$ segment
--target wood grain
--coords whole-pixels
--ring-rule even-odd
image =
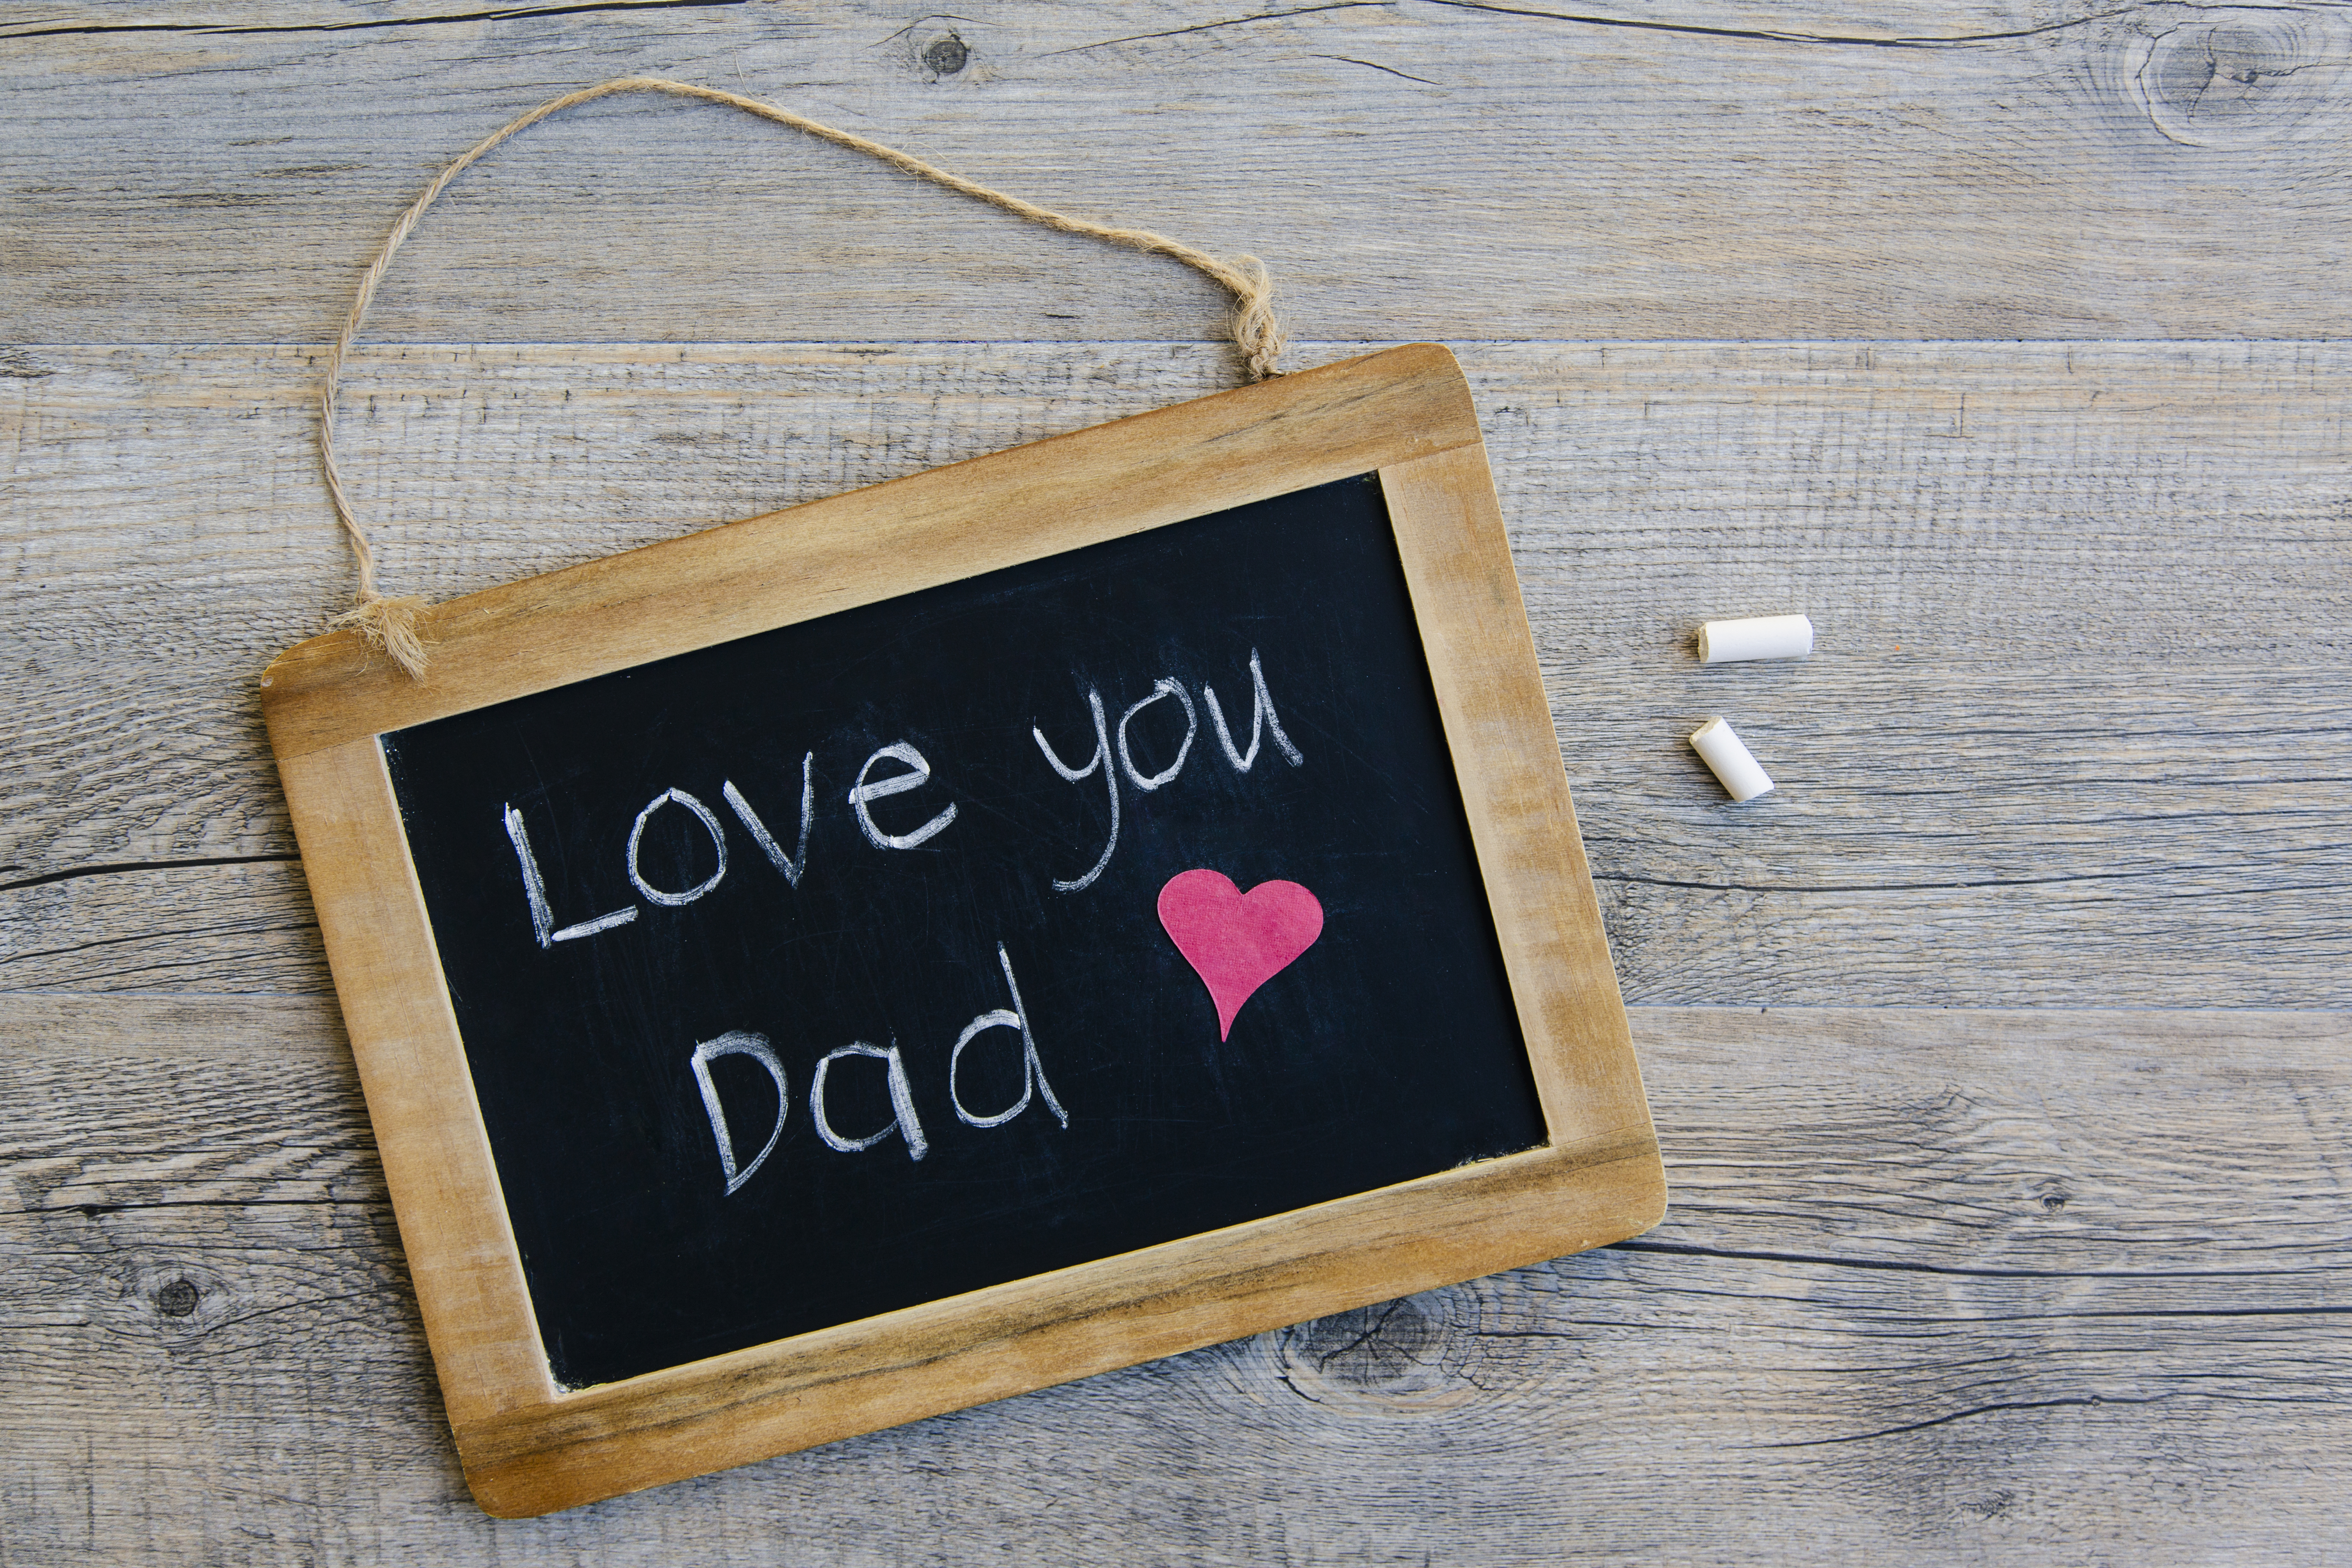
[[[1284,1563],[1569,1560],[2311,1564],[2352,1549],[2337,1499],[2352,1477],[2352,1362],[2340,1330],[2352,1268],[2341,1221],[2352,1162],[2352,1024],[2340,1015],[1638,1008],[1632,1015],[1675,1189],[1667,1222],[1644,1239],[525,1525],[484,1520],[457,1478],[336,1013],[324,999],[0,998],[0,1404],[11,1413],[5,1537],[13,1561],[274,1563],[299,1551],[330,1561],[674,1562],[678,1549],[823,1564],[1233,1560]]]
[[[2348,1005],[2346,651],[2352,636],[2347,352],[2331,342],[2127,341],[2340,337],[2347,136],[2341,7],[1642,0],[1608,13],[1486,4],[997,5],[950,15],[743,5],[470,16],[431,0],[0,5],[0,1560],[39,1562],[1429,1562],[2307,1563],[2346,1557],[2345,1037],[2340,1018],[2046,1008]],[[462,1494],[248,682],[345,590],[309,445],[314,358],[392,215],[483,129],[572,84],[650,69],[771,96],[1033,196],[1272,260],[1303,365],[1412,336],[1454,341],[1474,384],[1623,988],[1633,1000],[1773,1003],[1772,1012],[1635,1011],[1679,1205],[1654,1237],[549,1521],[494,1527]],[[443,597],[1210,392],[1232,379],[1211,290],[1175,268],[1045,235],[715,110],[615,103],[504,150],[437,207],[393,274],[352,408],[365,512],[391,534],[391,581]],[[1806,665],[1703,670],[1684,642],[1704,617],[1801,607],[1825,630]],[[1784,782],[1760,814],[1727,808],[1679,737],[1724,711]]]
[[[1381,482],[1392,521],[1467,819],[1553,1142],[1650,1134],[1650,1121],[1566,778],[1553,752],[1551,721],[1536,668],[1535,650],[1483,446],[1475,444],[1381,468]]]
[[[457,1430],[551,1398],[555,1391],[467,1062],[382,748],[373,735],[278,759],[288,804],[305,849],[304,865],[395,1211],[415,1276],[445,1410]]]
[[[2327,337],[2340,331],[2336,269],[2352,232],[2339,189],[2352,122],[2341,110],[2349,24],[2337,5],[2221,7],[1983,0],[1959,6],[1779,0],[1640,0],[1618,9],[1423,1],[1236,8],[1188,0],[1105,8],[1018,2],[928,16],[870,3],[799,13],[764,5],[528,13],[246,5],[19,6],[0,70],[0,184],[13,202],[0,241],[0,320],[18,342],[324,342],[383,232],[436,170],[491,129],[571,86],[646,70],[764,96],[1048,205],[1269,259],[1294,332],[1314,339]],[[1182,269],[1054,236],[723,109],[628,101],[595,105],[502,150],[447,195],[402,255],[369,327],[383,341],[1213,340],[1223,302]]]
[[[1558,1255],[1585,1250],[1651,1227],[1664,1206],[1656,1150],[1646,1121],[1276,1215],[584,1391],[478,1423],[452,1419],[467,1485],[482,1507],[503,1519],[537,1516],[1197,1349],[1208,1343]]]
[[[2352,884],[2346,650],[2352,646],[2350,351],[2335,345],[1467,345],[1465,355],[1623,988],[1634,1002],[2352,1005],[2352,929],[2332,912]],[[1,382],[14,679],[0,698],[12,744],[0,764],[0,879],[66,879],[0,892],[0,983],[22,990],[287,991],[325,984],[298,873],[272,862],[81,875],[136,862],[293,854],[247,683],[279,648],[316,630],[349,584],[309,448],[304,351],[33,350],[41,375]],[[1217,353],[1147,345],[1041,347],[391,349],[358,366],[347,438],[354,492],[383,539],[388,583],[446,596],[1196,395],[1221,384]],[[1803,664],[1699,667],[1688,641],[1700,619],[1803,608],[1823,631]],[[1681,739],[1717,711],[1740,726],[1783,788],[1735,812]]]
[[[348,629],[310,639],[280,654],[260,676],[262,708],[280,760],[529,695],[562,685],[1292,491],[1477,442],[1476,418],[1456,363],[1443,348],[1419,344],[1339,363],[755,518],[430,605],[417,622],[435,662],[415,680]],[[1506,573],[1508,555],[1498,532],[1490,541]]]

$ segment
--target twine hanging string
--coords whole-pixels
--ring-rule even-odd
[[[1104,226],[1064,215],[972,181],[882,143],[822,124],[766,101],[715,89],[652,76],[609,79],[545,102],[483,140],[449,164],[399,217],[363,275],[348,315],[327,357],[320,400],[320,445],[324,477],[331,505],[357,561],[359,582],[352,608],[334,617],[331,626],[355,627],[415,679],[423,679],[429,660],[416,622],[426,603],[420,595],[386,596],[376,589],[374,555],[342,484],[334,448],[339,378],[361,325],[394,255],[428,207],[467,167],[520,132],[561,111],[597,99],[630,91],[659,91],[728,105],[836,145],[873,156],[902,171],[1061,232],[1090,237],[1149,254],[1165,256],[1197,270],[1230,292],[1236,305],[1229,329],[1254,380],[1276,375],[1284,341],[1271,307],[1271,278],[1254,256],[1222,258],[1151,231]]]

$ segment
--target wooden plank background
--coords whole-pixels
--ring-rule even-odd
[[[2343,344],[2352,14],[2340,6],[1644,0],[1609,11],[1407,0],[1294,6],[625,5],[458,14],[424,3],[6,4],[0,12],[0,1562],[1717,1563],[2315,1563],[2352,1553],[2352,345]],[[458,1483],[254,698],[253,677],[349,592],[310,443],[318,354],[383,226],[439,165],[495,124],[570,85],[645,71],[764,95],[1053,205],[1269,260],[1302,365],[1414,337],[1451,342],[1473,379],[1675,1191],[1669,1220],[1640,1241],[537,1522],[488,1521]],[[444,595],[1214,390],[1234,377],[1211,290],[1178,268],[1041,232],[721,109],[623,99],[539,129],[466,177],[402,256],[349,381],[348,462],[393,587]],[[1701,618],[1799,608],[1822,628],[1811,662],[1704,669],[1688,646]],[[1679,739],[1712,712],[1732,718],[1783,787],[1731,808]]]

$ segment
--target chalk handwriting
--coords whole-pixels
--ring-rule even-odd
[[[536,942],[544,950],[555,942],[578,940],[635,921],[640,910],[633,904],[584,921],[556,930],[544,881],[530,847],[521,814],[509,804],[503,813],[504,824],[520,865]]]
[[[1101,775],[1109,812],[1108,830],[1095,863],[1076,878],[1048,877],[1055,891],[1077,894],[1095,885],[1116,854],[1122,827],[1121,774],[1131,787],[1147,795],[1174,784],[1186,765],[1201,728],[1199,708],[1182,681],[1160,675],[1147,694],[1124,708],[1116,725],[1110,723],[1100,688],[1088,687],[1086,699],[1095,747],[1084,766],[1071,766],[1034,721],[1031,738],[1055,774],[1073,784]],[[692,793],[672,786],[650,801],[637,815],[626,840],[625,870],[635,890],[656,907],[679,908],[697,902],[718,888],[730,868],[727,834],[719,816]],[[877,849],[911,850],[930,842],[957,820],[960,806],[951,801],[911,831],[893,834],[875,819],[873,803],[919,790],[933,781],[933,768],[922,752],[903,739],[877,748],[866,757],[845,797],[862,836]],[[717,863],[706,879],[681,891],[657,888],[646,879],[639,857],[648,822],[670,805],[693,816],[710,838]],[[1248,662],[1252,688],[1246,749],[1237,744],[1225,709],[1212,686],[1202,683],[1199,690],[1222,753],[1236,773],[1251,773],[1267,736],[1292,768],[1306,761],[1284,727],[1269,690],[1259,650],[1251,648]],[[503,824],[518,860],[535,941],[543,950],[633,923],[642,912],[635,903],[560,928],[521,813],[509,804],[503,807]],[[816,805],[813,750],[803,754],[798,833],[789,854],[741,790],[730,779],[721,780],[720,797],[768,860],[795,890],[807,874]],[[1166,765],[1152,773],[1138,759],[1134,727],[1149,708],[1172,700],[1185,718],[1185,731]],[[887,762],[903,770],[875,773]]]
[[[1101,876],[1117,851],[1122,825],[1121,780],[1148,795],[1179,780],[1200,732],[1200,710],[1182,681],[1163,675],[1111,725],[1101,689],[1089,686],[1085,698],[1095,746],[1083,766],[1067,763],[1034,721],[1031,737],[1055,775],[1076,785],[1101,774],[1109,811],[1108,831],[1095,864],[1075,879],[1049,879],[1057,892],[1081,893]],[[734,1194],[756,1175],[783,1139],[792,1107],[787,1068],[766,1036],[737,1029],[695,1044],[688,1063],[710,1128],[727,1196]],[[947,1054],[947,1096],[959,1122],[981,1131],[1003,1127],[1040,1101],[1065,1130],[1071,1119],[1049,1080],[1008,950],[1001,941],[995,948],[1010,1004],[977,1013],[957,1036]],[[824,1145],[835,1152],[858,1153],[897,1135],[913,1163],[924,1160],[929,1149],[901,1048],[858,1040],[826,1052],[815,1064],[807,1096],[809,1118]],[[730,866],[727,833],[719,816],[692,793],[673,785],[639,810],[627,836],[625,864],[629,882],[652,905],[676,910],[701,900],[721,885]],[[959,806],[952,801],[908,833],[888,832],[873,816],[873,803],[919,790],[933,781],[932,764],[912,743],[898,740],[868,753],[845,797],[863,837],[877,849],[913,849],[933,840],[957,820]],[[521,811],[508,803],[501,816],[521,877],[534,939],[542,950],[633,923],[642,911],[635,903],[560,928]],[[657,888],[646,879],[640,857],[647,825],[672,805],[690,815],[709,837],[717,863],[707,878],[683,891]],[[1268,688],[1259,651],[1252,647],[1248,661],[1252,690],[1246,750],[1236,744],[1228,715],[1212,686],[1199,687],[1219,749],[1236,773],[1251,772],[1266,736],[1292,768],[1306,761],[1285,730]],[[816,801],[814,750],[803,754],[799,829],[789,853],[732,779],[721,780],[719,796],[775,870],[796,890],[808,873]],[[730,1055],[748,1057],[767,1072],[778,1093],[773,1122],[756,1154],[744,1162],[710,1067]],[[892,1118],[878,1130],[852,1136],[835,1129],[826,1096],[836,1065],[861,1060],[878,1061],[885,1075]],[[1019,1040],[1021,1085],[1018,1095],[997,1110],[976,1110],[965,1099],[961,1073],[966,1053],[997,1029]],[[1134,728],[1148,709],[1172,700],[1184,718],[1184,731],[1166,765],[1151,773],[1137,759]],[[1205,976],[1220,1009],[1221,1030],[1229,1029],[1241,998],[1265,979],[1254,971],[1232,999],[1169,915],[1168,892],[1187,880],[1180,876],[1161,895],[1161,917],[1184,953]],[[1248,903],[1219,877],[1229,900]],[[1291,884],[1265,884],[1251,899]],[[1272,970],[1296,954],[1287,947]],[[875,773],[887,762],[901,770]]]
[[[860,1041],[830,1052],[818,1062],[810,1091],[812,1118],[822,1140],[836,1152],[856,1152],[870,1147],[895,1131],[903,1137],[911,1160],[920,1162],[929,1149],[915,1107],[900,1052],[895,1042],[887,1049]],[[835,1131],[826,1116],[825,1097],[828,1075],[835,1062],[853,1058],[874,1058],[885,1062],[889,1094],[894,1113],[892,1121],[876,1132],[861,1138],[847,1138]]]
[[[1199,728],[1195,707],[1181,683],[1164,677],[1156,682],[1152,693],[1133,704],[1123,714],[1118,729],[1118,744],[1120,758],[1129,779],[1141,790],[1151,792],[1172,781],[1181,773]],[[1130,749],[1129,731],[1133,720],[1146,708],[1171,695],[1178,700],[1187,718],[1187,731],[1172,763],[1162,772],[1146,776],[1135,765]]]
[[[949,1070],[950,1097],[959,1119],[974,1128],[993,1128],[1011,1121],[1026,1110],[1035,1090],[1063,1127],[1067,1128],[1070,1119],[1047,1081],[1006,949],[1000,941],[996,949],[1013,1005],[1013,1009],[997,1009],[976,1016],[961,1032],[950,1052]],[[1022,1044],[1024,1086],[1018,1100],[1008,1109],[989,1117],[972,1113],[961,1099],[957,1076],[962,1053],[979,1035],[995,1027],[1016,1029]]]
[[[1108,840],[1098,859],[1089,870],[1075,880],[1051,879],[1054,889],[1064,892],[1078,892],[1092,885],[1108,863],[1117,844],[1119,827],[1119,802],[1117,775],[1109,762],[1111,748],[1104,708],[1098,690],[1090,689],[1087,695],[1097,744],[1092,759],[1084,768],[1074,770],[1062,761],[1038,727],[1033,723],[1033,738],[1055,773],[1065,780],[1076,784],[1093,774],[1097,768],[1102,769],[1109,796],[1110,826]]]
[[[797,889],[807,865],[807,849],[814,810],[813,752],[804,755],[799,836],[793,857],[786,857],[761,820],[730,781],[722,782],[721,795],[776,869],[785,877],[788,884]]]
[[[672,787],[655,798],[638,814],[628,839],[626,859],[628,877],[638,891],[655,903],[667,907],[682,907],[701,899],[719,884],[727,870],[726,839],[722,826],[713,813],[696,796]],[[717,855],[717,868],[706,880],[683,892],[669,892],[656,889],[643,878],[639,865],[640,842],[647,822],[660,808],[672,803],[687,808],[702,825],[711,838]]]
[[[776,1146],[784,1130],[790,1101],[785,1070],[765,1037],[737,1030],[696,1046],[690,1061],[711,1126],[729,1196],[751,1178]],[[735,1149],[723,1108],[709,1071],[709,1063],[719,1057],[735,1054],[749,1055],[762,1065],[774,1081],[779,1098],[773,1128],[758,1155],[739,1172]]]
[[[750,1181],[778,1145],[786,1128],[791,1107],[787,1070],[765,1035],[738,1030],[696,1045],[688,1061],[712,1131],[728,1196]],[[1007,949],[1000,941],[995,948],[1012,1005],[980,1013],[960,1033],[948,1055],[948,1094],[960,1121],[979,1130],[993,1129],[1013,1121],[1038,1100],[1065,1129],[1071,1118],[1049,1082]],[[807,1097],[810,1118],[822,1142],[837,1152],[860,1153],[896,1133],[903,1140],[911,1161],[922,1161],[930,1148],[916,1107],[910,1077],[897,1042],[886,1048],[856,1041],[826,1053],[816,1064]],[[713,1061],[730,1055],[746,1055],[761,1064],[774,1082],[778,1098],[773,1126],[757,1155],[744,1164],[709,1067]],[[1016,1100],[991,1115],[973,1110],[962,1098],[959,1074],[964,1052],[990,1030],[1011,1030],[1021,1043],[1023,1087]],[[849,1136],[837,1130],[831,1119],[826,1100],[835,1065],[860,1058],[881,1061],[892,1110],[891,1121],[869,1135]]]
[[[1248,751],[1236,750],[1224,714],[1213,689],[1204,684],[1202,691],[1210,711],[1213,725],[1224,752],[1236,772],[1248,773],[1257,757],[1261,740],[1260,728],[1262,720],[1280,751],[1293,768],[1303,765],[1304,759],[1283,729],[1269,696],[1257,649],[1252,648],[1249,663],[1253,682],[1253,698]]]
[[[1120,823],[1118,772],[1122,769],[1135,787],[1148,794],[1174,782],[1185,764],[1199,727],[1197,710],[1182,684],[1170,677],[1160,677],[1150,693],[1126,709],[1116,729],[1118,767],[1111,764],[1112,741],[1098,688],[1088,688],[1087,698],[1096,734],[1096,752],[1084,767],[1073,768],[1063,760],[1034,722],[1032,737],[1052,768],[1064,780],[1077,784],[1102,769],[1110,805],[1110,829],[1100,857],[1084,875],[1074,879],[1051,879],[1055,890],[1073,894],[1092,886],[1108,865],[1118,844]],[[1252,648],[1249,662],[1253,686],[1248,751],[1236,747],[1225,714],[1213,689],[1204,683],[1202,691],[1223,751],[1236,772],[1248,773],[1257,758],[1263,736],[1268,734],[1291,766],[1302,766],[1305,759],[1282,727],[1267,688],[1258,651]],[[1145,709],[1170,697],[1176,700],[1185,714],[1188,727],[1172,760],[1165,769],[1147,775],[1135,762],[1129,740],[1129,726]]]
[[[915,790],[930,779],[930,766],[916,747],[900,741],[880,748],[867,758],[848,797],[863,834],[877,848],[910,849],[919,847],[946,828],[956,818],[957,807],[953,803],[919,827],[903,836],[886,833],[876,824],[867,807],[871,801]],[[899,762],[914,771],[868,782],[868,775],[877,763],[887,759]]]

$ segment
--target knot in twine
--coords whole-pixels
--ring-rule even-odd
[[[364,273],[341,331],[327,356],[320,402],[320,443],[324,479],[332,508],[353,552],[360,579],[352,608],[331,618],[331,626],[354,628],[416,680],[424,678],[429,661],[418,621],[427,603],[420,595],[388,596],[376,590],[373,552],[345,493],[334,451],[338,382],[360,327],[393,258],[426,209],[462,172],[509,138],[560,111],[601,98],[628,91],[657,91],[733,107],[842,147],[869,154],[907,173],[1061,232],[1085,236],[1178,261],[1207,277],[1232,294],[1235,308],[1228,327],[1254,382],[1276,375],[1285,341],[1272,309],[1272,282],[1265,265],[1251,255],[1222,258],[1152,231],[1099,225],[1062,214],[970,180],[887,145],[823,124],[766,101],[711,88],[652,76],[610,79],[551,100],[501,128],[451,163],[400,216]]]

